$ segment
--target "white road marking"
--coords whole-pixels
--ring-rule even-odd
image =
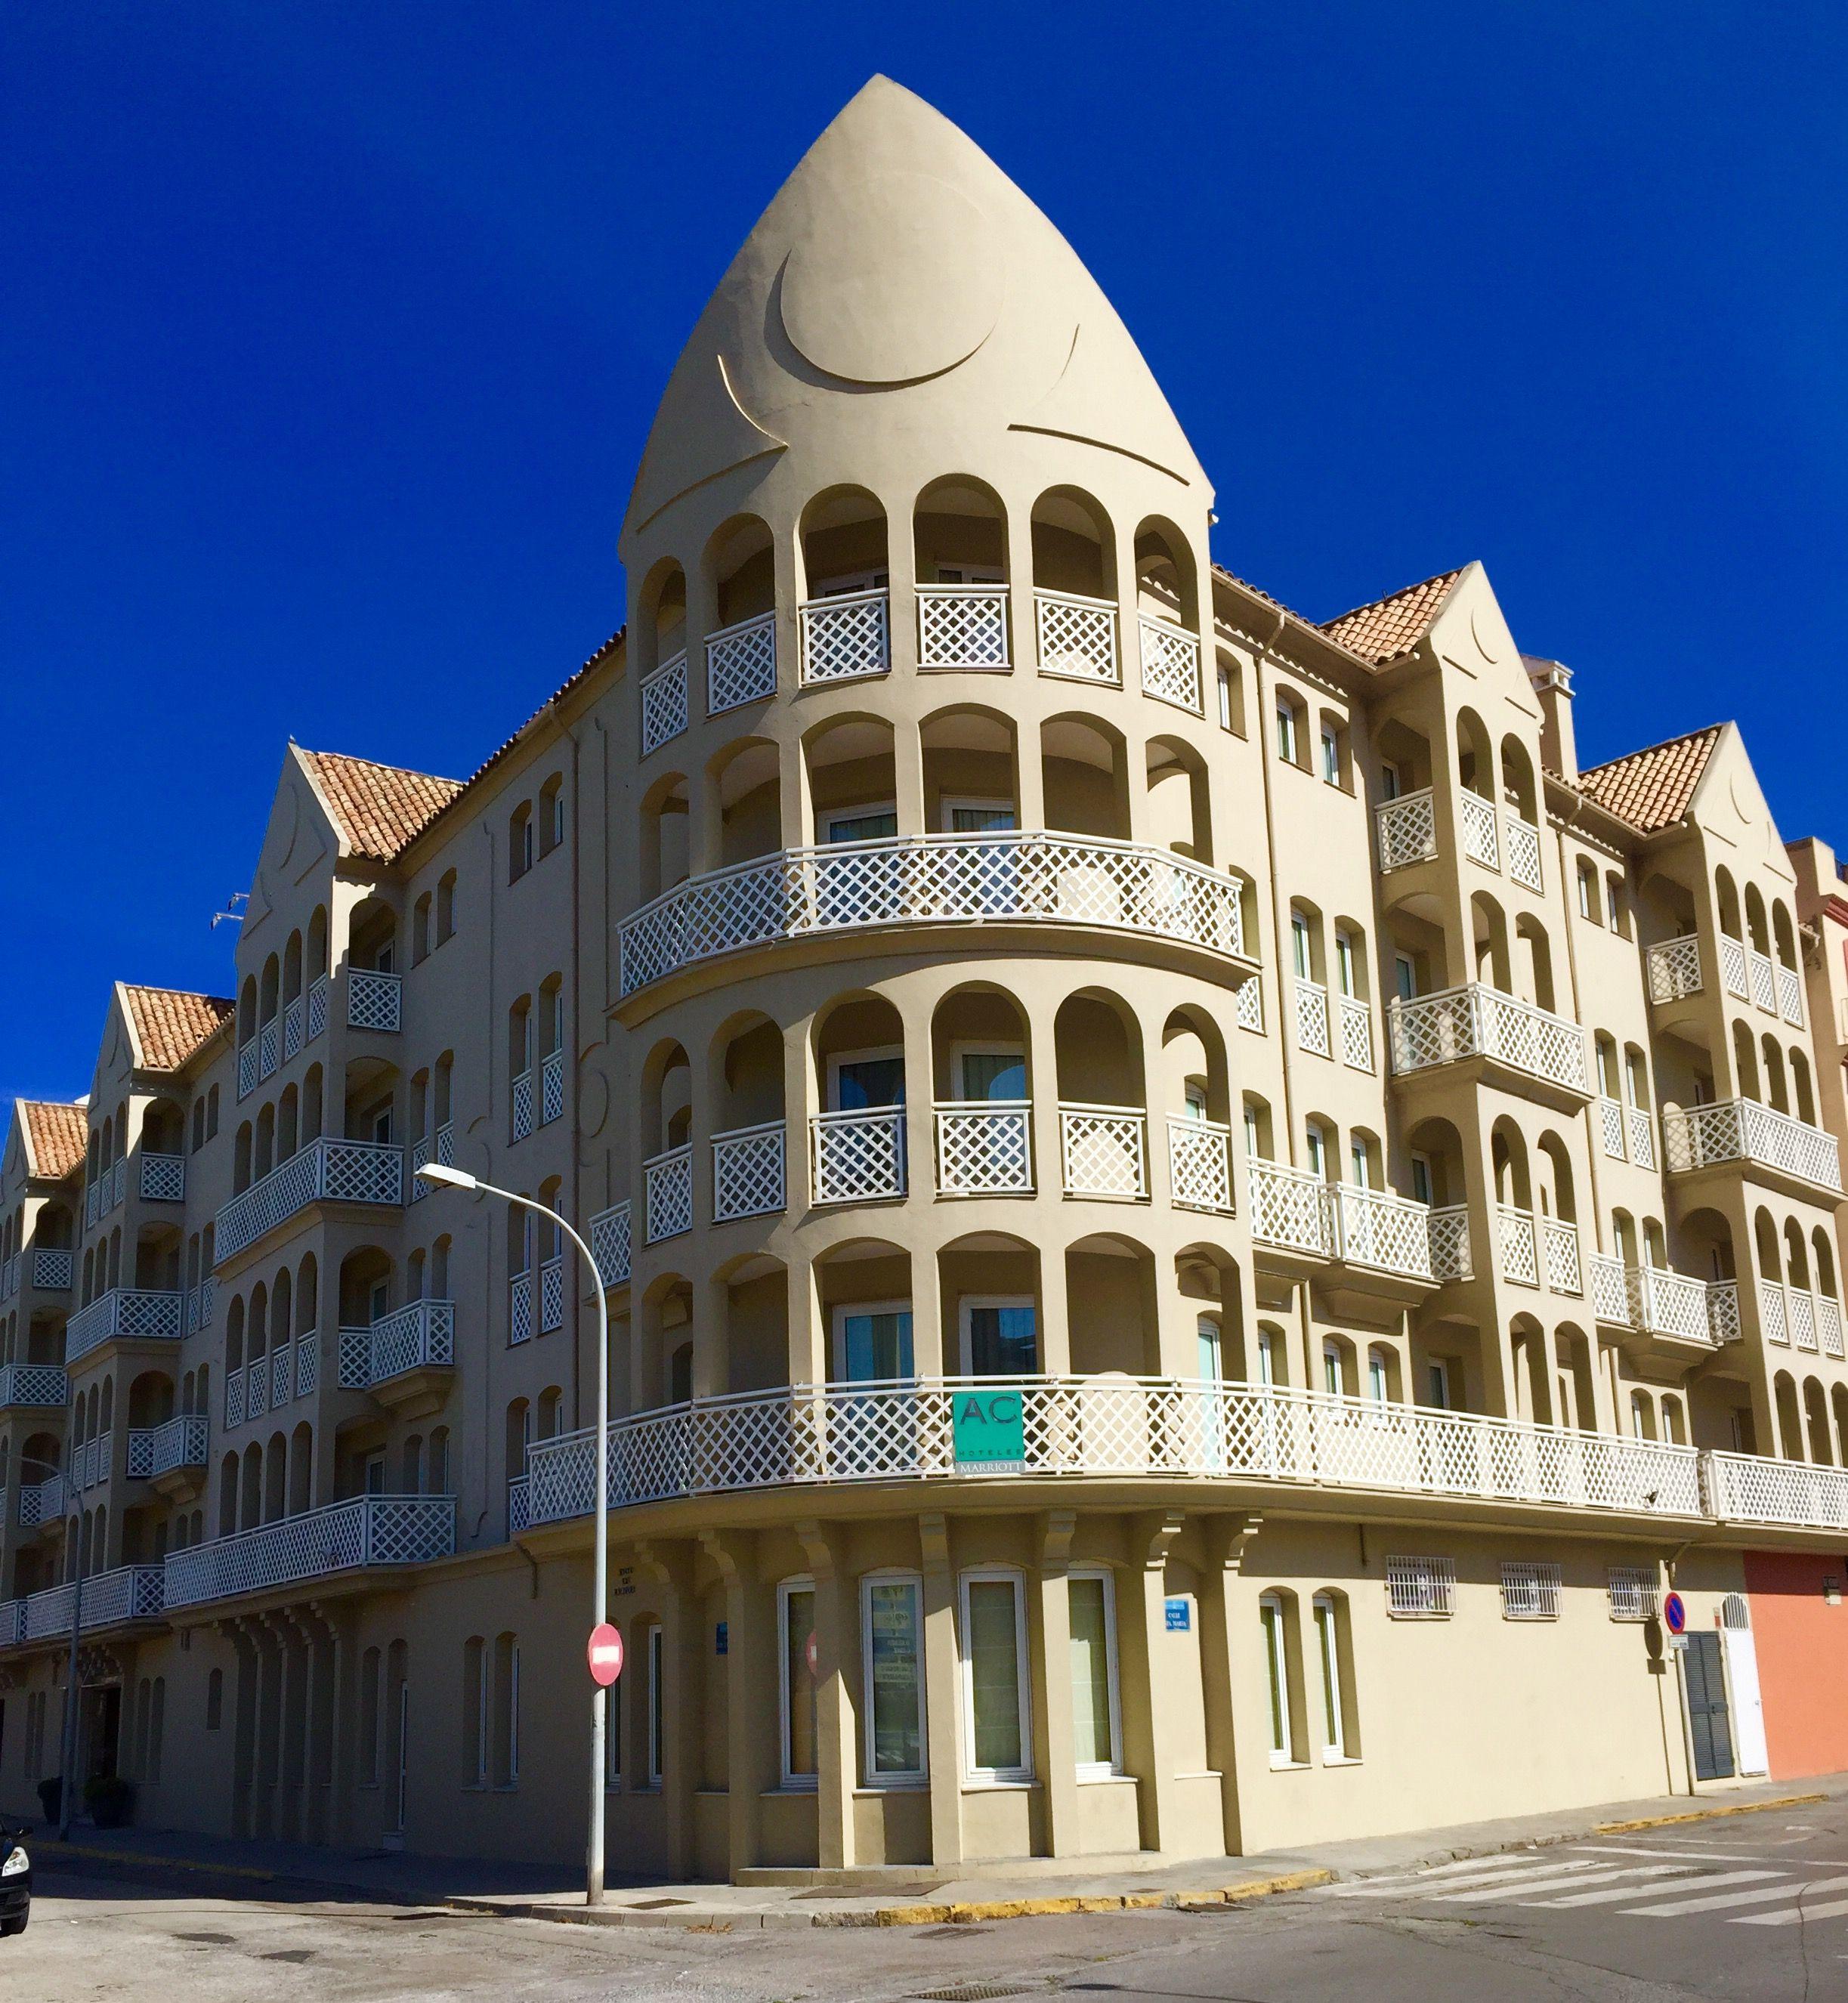
[[[1518,1903],[1553,1907],[1571,1907],[1619,1902],[1639,1896],[1637,1886],[1624,1885],[1536,1900],[1521,1900]],[[1625,1876],[1657,1878],[1681,1875],[1686,1882],[1691,1867],[1684,1865],[1658,1864],[1639,1866],[1620,1874]]]
[[[1781,1912],[1741,1916],[1733,1923],[1763,1925],[1787,1925],[1848,1914],[1848,1900],[1833,1900],[1815,1904],[1804,1903]]]
[[[1748,1871],[1721,1875],[1700,1881],[1703,1889],[1717,1886],[1776,1876],[1780,1882],[1746,1891],[1721,1892],[1626,1909],[1626,1915],[1662,1917],[1677,1917],[1696,1912],[1724,1910],[1748,1904],[1764,1904],[1796,1899],[1805,1889],[1801,1880],[1793,1880],[1787,1874]],[[1844,1881],[1825,1881],[1832,1889]]]
[[[1596,1860],[1587,1859],[1574,1864],[1562,1864],[1556,1856],[1529,1857],[1518,1862],[1486,1863],[1479,1861],[1466,1870],[1457,1870],[1437,1879],[1429,1894],[1434,1896],[1452,1886],[1498,1879],[1516,1881],[1535,1875],[1552,1875],[1563,1869],[1577,1871],[1602,1868]],[[1425,1895],[1424,1889],[1434,1874],[1415,1873],[1382,1880],[1375,1879],[1331,1888],[1338,1896],[1379,1897]]]
[[[1562,1873],[1543,1878],[1490,1886],[1485,1888],[1431,1895],[1445,1903],[1539,1903],[1525,1897],[1529,1892],[1572,1889],[1581,1884],[1632,1877],[1651,1872],[1651,1866],[1619,1867],[1598,1865],[1578,1866],[1571,1874]]]

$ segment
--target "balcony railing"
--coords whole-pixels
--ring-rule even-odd
[[[1201,651],[1198,636],[1175,624],[1144,613],[1138,617],[1141,689],[1144,694],[1200,715],[1204,713],[1201,670]]]
[[[159,1618],[163,1610],[162,1568],[157,1564],[137,1564],[93,1575],[82,1579],[79,1617],[80,1632],[89,1633],[136,1620]],[[75,1585],[66,1583],[31,1594],[22,1600],[0,1605],[0,1645],[58,1638],[69,1633]]]
[[[693,1168],[690,1143],[685,1143],[652,1158],[643,1164],[646,1242],[652,1245],[690,1231],[693,1224]]]
[[[154,1478],[179,1470],[204,1467],[208,1459],[209,1424],[204,1414],[180,1414],[153,1428],[131,1428],[128,1435],[126,1473],[131,1478]]]
[[[402,980],[397,974],[350,967],[346,970],[347,1019],[349,1027],[387,1033],[397,1033],[400,1028]]]
[[[1271,1245],[1402,1276],[1426,1280],[1466,1276],[1469,1269],[1466,1213],[1460,1235],[1452,1221],[1453,1215],[1387,1191],[1329,1182],[1308,1171],[1254,1157],[1248,1162],[1253,1238]]]
[[[343,1327],[339,1333],[338,1380],[342,1389],[365,1390],[420,1369],[453,1366],[455,1307],[450,1301],[425,1299],[412,1302],[377,1319],[369,1327]]]
[[[125,1158],[94,1173],[86,1192],[86,1223],[91,1225],[121,1205],[126,1193],[127,1161]]]
[[[645,757],[687,729],[689,721],[688,673],[686,653],[683,649],[641,681],[641,752]]]
[[[707,715],[716,715],[774,694],[777,680],[776,616],[774,610],[756,616],[710,634],[705,642]]]
[[[1504,1274],[1511,1283],[1538,1287],[1540,1273],[1539,1236],[1535,1217],[1531,1212],[1508,1205],[1497,1205],[1498,1241]]]
[[[1737,1099],[1708,1104],[1666,1110],[1662,1118],[1667,1168],[1672,1172],[1686,1172],[1734,1160],[1769,1168],[1839,1194],[1842,1191],[1839,1149],[1835,1136],[1753,1099]]]
[[[1035,594],[1039,668],[1043,674],[1113,686],[1120,685],[1122,678],[1117,647],[1118,610],[1115,602],[1055,592],[1039,590]]]
[[[80,1443],[72,1449],[68,1479],[74,1492],[82,1492],[101,1484],[110,1478],[113,1452],[113,1433],[105,1433]]]
[[[1762,1009],[1775,1015],[1777,1012],[1777,994],[1774,963],[1769,956],[1748,948],[1747,956],[1750,972],[1752,1001]]]
[[[1703,1495],[1708,1512],[1721,1521],[1772,1524],[1848,1530],[1848,1469],[1714,1451],[1702,1456]]]
[[[632,1232],[630,1202],[625,1200],[595,1215],[590,1221],[589,1239],[601,1283],[606,1288],[627,1283],[631,1274]]]
[[[0,1365],[0,1408],[64,1409],[68,1402],[68,1382],[67,1372],[62,1367],[15,1363]]]
[[[321,1201],[395,1207],[403,1204],[403,1150],[395,1145],[322,1137],[306,1144],[297,1154],[225,1205],[217,1214],[215,1229],[216,1257],[220,1263],[236,1255],[312,1204]]]
[[[1669,1003],[1702,991],[1703,983],[1698,936],[1688,934],[1651,946],[1645,953],[1645,964],[1650,1000],[1658,1004]]]
[[[1832,1296],[1813,1293],[1769,1280],[1759,1281],[1759,1303],[1761,1327],[1766,1342],[1782,1346],[1792,1346],[1808,1354],[1822,1353],[1838,1359],[1843,1358],[1843,1322],[1840,1305]]]
[[[1584,1033],[1580,1026],[1483,984],[1475,983],[1410,999],[1393,998],[1389,1015],[1393,1069],[1402,1075],[1476,1056],[1486,1057],[1546,1082],[1589,1096]]]
[[[883,589],[824,597],[802,603],[798,611],[802,640],[802,679],[805,683],[826,683],[887,673],[890,665],[888,592]]]
[[[529,1497],[529,1478],[524,1475],[508,1480],[507,1486],[508,1533],[510,1540],[525,1535],[530,1527]]]
[[[318,1384],[319,1345],[312,1330],[278,1341],[274,1348],[226,1373],[225,1379],[225,1425],[229,1428],[257,1418],[297,1399],[312,1396]]]
[[[1364,998],[1343,993],[1337,997],[1342,1059],[1349,1068],[1371,1073],[1375,1068],[1371,1011]]]
[[[1749,999],[1750,987],[1745,949],[1741,940],[1722,932],[1718,940],[1719,960],[1723,985],[1728,994],[1739,999]]]
[[[620,928],[623,993],[629,994],[683,967],[747,947],[809,935],[921,923],[1036,924],[1106,928],[1179,942],[1235,959],[1245,956],[1240,882],[1165,849],[1110,839],[1027,830],[889,838],[784,851],[684,880],[626,919]]]
[[[143,1151],[139,1158],[138,1191],[142,1201],[183,1202],[186,1187],[186,1161],[183,1155],[152,1153]]]
[[[1538,893],[1543,889],[1541,836],[1538,827],[1510,810],[1504,814],[1504,828],[1508,875],[1514,881]]]
[[[975,585],[919,586],[917,589],[919,635],[919,666],[923,668],[1006,671],[1011,666],[1008,641],[1008,587],[1004,584]]]
[[[1467,857],[1493,869],[1499,869],[1500,860],[1497,814],[1493,802],[1466,788],[1458,795],[1458,810],[1462,849]]]
[[[714,1200],[713,1216],[714,1223],[781,1212],[787,1204],[785,1124],[780,1119],[714,1135],[711,1141]]]
[[[1692,1518],[1702,1513],[1698,1457],[1691,1448],[1271,1386],[1112,1378],[914,1380],[795,1387],[695,1401],[613,1421],[609,1428],[609,1500],[618,1507],[692,1494],[785,1487],[941,1478],[984,1480],[1029,1477],[1256,1480]],[[595,1428],[535,1445],[529,1453],[529,1508],[534,1525],[587,1515],[594,1502]],[[1022,1416],[1019,1452],[1003,1462],[959,1457],[953,1412],[969,1390],[1015,1393]]]
[[[903,1106],[823,1113],[812,1120],[812,1200],[817,1204],[870,1201],[904,1196],[907,1187],[905,1112]]]
[[[166,1561],[166,1605],[171,1609],[374,1567],[419,1564],[449,1556],[454,1551],[454,1498],[449,1497],[366,1495],[351,1498],[169,1554]]]
[[[512,1078],[510,1088],[509,1141],[515,1143],[529,1137],[534,1130],[536,1107],[533,1075],[529,1065]]]
[[[1306,1053],[1328,1057],[1331,1054],[1328,997],[1325,986],[1298,975],[1294,981],[1295,1026],[1298,1048]]]
[[[1146,1115],[1138,1108],[1063,1102],[1059,1106],[1063,1190],[1067,1197],[1141,1201],[1148,1195]]]
[[[183,1294],[178,1291],[114,1288],[72,1316],[66,1325],[65,1355],[67,1367],[110,1340],[180,1340],[183,1333]]]
[[[1234,1211],[1231,1155],[1231,1129],[1224,1124],[1191,1117],[1170,1116],[1167,1121],[1171,1198],[1176,1206],[1228,1215]]]
[[[414,1203],[425,1197],[430,1186],[420,1180],[417,1172],[432,1159],[443,1166],[453,1166],[454,1139],[452,1123],[445,1121],[437,1127],[433,1135],[424,1135],[412,1143],[410,1155],[410,1180],[407,1201]]]
[[[1780,963],[1776,969],[1777,988],[1780,1013],[1786,1022],[1801,1027],[1802,1022],[1802,983],[1797,971]]]
[[[1435,858],[1438,853],[1433,793],[1428,788],[1380,802],[1375,810],[1382,873]]]
[[[510,1345],[518,1346],[532,1340],[534,1331],[533,1274],[529,1267],[510,1274],[508,1295],[509,1302],[508,1340]]]
[[[282,1014],[282,1061],[285,1064],[300,1052],[305,1040],[305,1004],[303,997],[299,995],[285,1003]]]
[[[1034,1186],[1029,1101],[940,1102],[934,1109],[937,1189],[945,1197],[1030,1194]]]
[[[306,1042],[312,1042],[323,1033],[326,1028],[328,977],[322,973],[310,981],[306,992]]]
[[[540,1124],[548,1124],[561,1118],[564,1114],[565,1095],[564,1051],[561,1047],[547,1052],[541,1058],[540,1069]]]

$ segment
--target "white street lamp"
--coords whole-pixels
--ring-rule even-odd
[[[605,1623],[607,1604],[609,1362],[608,1311],[603,1284],[591,1246],[563,1217],[529,1197],[491,1184],[454,1167],[431,1159],[416,1169],[416,1176],[425,1182],[482,1192],[536,1212],[555,1222],[578,1250],[591,1273],[598,1316],[593,1628]],[[586,1861],[586,1903],[596,1906],[603,1902],[605,1867],[605,1772],[607,1693],[602,1683],[593,1684],[589,1822]]]

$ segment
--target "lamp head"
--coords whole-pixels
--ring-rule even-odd
[[[463,1189],[473,1189],[478,1187],[477,1178],[456,1168],[431,1160],[420,1166],[414,1172],[417,1178],[428,1183],[451,1186]]]

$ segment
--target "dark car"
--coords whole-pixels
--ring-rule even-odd
[[[30,1914],[32,1879],[31,1861],[23,1842],[28,1833],[26,1827],[12,1826],[0,1819],[0,1938],[19,1934],[26,1929]]]

